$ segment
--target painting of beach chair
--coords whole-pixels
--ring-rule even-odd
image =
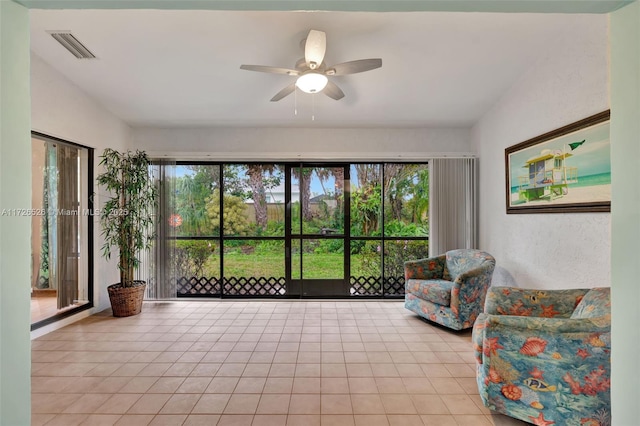
[[[507,213],[610,212],[611,190],[610,130],[610,111],[603,112],[505,149],[506,179],[507,186],[506,193]]]

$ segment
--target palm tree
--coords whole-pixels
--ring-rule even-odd
[[[368,186],[372,185],[372,183],[379,183],[381,180],[381,173],[382,169],[380,165],[376,164],[355,164],[354,166],[356,171],[358,182],[358,186],[362,188]]]
[[[301,196],[301,212],[303,220],[311,220],[310,199],[310,193],[311,177],[314,169],[310,168],[293,167],[291,170],[294,177],[298,180]]]
[[[402,211],[402,194],[403,172],[406,166],[402,164],[386,164],[384,172],[383,192],[387,197],[387,204],[391,210],[391,215],[390,220],[396,219],[401,221]]]
[[[412,211],[412,220],[414,223],[423,221],[428,216],[429,204],[429,168],[422,168],[417,171],[417,182],[413,190],[413,197],[410,203]]]
[[[382,194],[381,190],[382,172],[382,166],[378,164],[354,164],[358,183],[357,188],[351,187],[352,217],[352,223],[359,223],[361,227],[360,232],[364,235],[369,235],[378,230],[382,204]]]
[[[314,169],[317,175],[324,190],[323,182],[327,182],[332,176],[334,179],[334,195],[336,202],[336,207],[335,211],[343,213],[344,191],[344,167],[336,167],[334,168],[322,168]],[[326,189],[324,192],[326,193]]]
[[[254,204],[256,224],[264,229],[267,227],[268,219],[268,208],[266,199],[265,180],[265,174],[274,175],[279,170],[279,166],[272,164],[251,164],[247,166],[248,184],[251,188]]]

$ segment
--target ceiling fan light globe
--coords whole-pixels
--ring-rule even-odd
[[[328,80],[326,76],[321,73],[307,73],[299,77],[295,83],[297,87],[301,90],[306,93],[317,93],[322,91],[326,87]]]

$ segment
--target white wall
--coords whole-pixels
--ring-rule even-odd
[[[61,74],[32,52],[31,57],[31,71],[32,129],[36,131],[95,149],[94,175],[99,172],[97,165],[103,149],[109,147],[120,150],[125,149],[130,143],[130,129],[128,125],[105,109]],[[119,281],[115,261],[107,262],[101,257],[101,241],[98,217],[94,217],[94,298],[95,308],[91,311],[96,312],[110,307],[106,286]],[[99,207],[100,193],[94,185],[97,196],[96,202]],[[87,312],[78,314],[78,318],[86,316]],[[50,326],[44,331],[52,331]],[[40,333],[35,332],[34,337]]]
[[[32,129],[53,136],[98,149],[98,154],[106,147],[120,149],[126,146],[130,138],[130,129],[128,125],[108,111],[56,70],[32,52],[31,56],[32,120]]]
[[[640,287],[637,282],[640,275],[640,252],[637,245],[640,240],[640,191],[637,174],[640,167],[640,72],[640,2],[636,2],[611,14],[611,108],[612,112],[611,131],[613,176],[612,215],[612,305],[614,312],[612,319],[612,364],[611,377],[612,425],[636,425],[640,416],[640,377],[637,373],[637,367],[640,363],[640,326],[640,310]]]
[[[472,145],[477,148],[480,164],[480,247],[493,254],[498,262],[492,285],[510,285],[534,288],[570,288],[610,286],[610,258],[611,238],[609,213],[547,214],[527,214],[507,215],[505,204],[505,178],[504,151],[507,147],[605,110],[609,108],[608,47],[608,17],[604,15],[583,15],[577,25],[568,28],[536,63],[472,129]]]
[[[133,133],[133,147],[146,150],[151,156],[174,156],[178,158],[188,158],[230,160],[292,160],[301,159],[324,160],[355,160],[359,159],[408,161],[446,155],[458,156],[471,153],[470,130],[462,128],[370,129],[339,128],[333,129],[311,128],[134,128]]]
[[[29,424],[31,406],[31,349],[28,330],[30,320],[29,307],[30,281],[30,217],[0,214],[0,425],[20,425]],[[29,128],[29,113],[30,109],[29,94],[29,19],[28,10],[14,2],[0,1],[0,196],[0,210],[28,208],[31,200],[30,190],[31,174],[28,165],[31,160],[31,150]]]

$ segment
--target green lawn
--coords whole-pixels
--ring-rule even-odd
[[[224,253],[225,275],[229,276],[260,277],[260,276],[267,277],[284,277],[285,273],[284,253],[245,254],[240,252]],[[217,255],[215,261],[216,265],[220,264]]]
[[[285,260],[284,253],[259,253],[246,254],[239,252],[224,253],[225,272],[226,276],[285,277]],[[303,260],[304,278],[344,278],[344,268],[343,253],[313,253],[304,255]],[[204,276],[220,276],[219,263],[219,256],[213,254],[205,265]],[[371,271],[362,267],[363,255],[351,255],[352,275],[371,275]],[[293,255],[292,270],[292,279],[300,278],[300,254]]]
[[[302,261],[303,271],[302,278],[309,279],[331,278],[340,279],[344,278],[344,263],[343,254],[339,253],[313,253],[304,255]],[[300,273],[300,264],[301,260],[299,254],[293,256],[292,269],[292,278],[297,279],[301,278]]]

